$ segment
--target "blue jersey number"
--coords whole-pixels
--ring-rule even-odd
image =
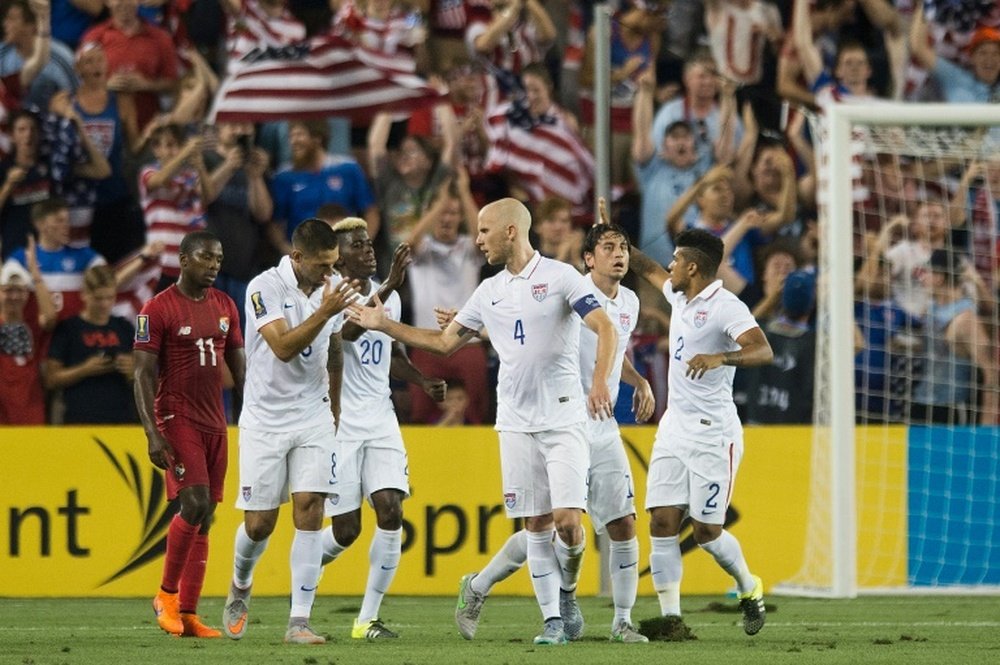
[[[677,338],[676,348],[673,357],[677,360],[681,360],[681,352],[684,347],[684,340],[682,335]]]
[[[368,340],[361,340],[360,344],[361,348],[361,365],[376,364],[380,364],[382,358],[383,344],[381,340],[370,341]]]
[[[519,341],[521,345],[524,345],[524,340],[525,338],[522,320],[519,319],[515,321],[513,336],[514,339]]]

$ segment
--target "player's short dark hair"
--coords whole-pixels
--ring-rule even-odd
[[[68,209],[68,204],[64,199],[57,197],[51,197],[34,204],[31,208],[31,218],[34,223],[51,215]]]
[[[179,254],[186,255],[190,255],[199,248],[207,245],[211,243],[219,243],[221,246],[221,240],[215,234],[210,231],[204,230],[198,230],[186,234],[182,239],[179,248]]]
[[[593,254],[602,237],[606,235],[616,235],[622,237],[631,249],[630,240],[627,233],[624,228],[614,223],[599,223],[591,226],[586,233],[582,246],[581,253],[581,258],[589,253]],[[589,267],[585,269],[589,272]]]
[[[679,233],[675,240],[675,247],[686,252],[687,258],[698,266],[699,270],[705,277],[714,278],[722,261],[724,250],[723,241],[718,237],[702,229],[688,229]]]
[[[329,224],[323,220],[313,217],[302,221],[294,230],[292,234],[292,243],[293,247],[309,257],[324,251],[332,250],[338,246],[338,237]]]

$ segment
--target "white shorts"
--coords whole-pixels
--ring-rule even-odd
[[[327,517],[346,514],[360,508],[363,500],[370,497],[374,492],[385,489],[397,489],[409,497],[408,470],[408,460],[401,434],[398,430],[392,435],[375,439],[344,441],[335,439],[332,459],[334,476],[330,483],[324,510]]]
[[[570,508],[585,509],[590,451],[584,433],[583,423],[556,430],[537,432],[520,432],[500,431],[499,436],[504,502],[508,517],[533,517],[551,513],[554,508]]]
[[[672,436],[669,441],[658,430],[650,462],[647,480],[646,509],[670,506],[686,508],[692,520],[708,524],[723,525],[732,495],[737,472],[743,453],[742,430],[738,430],[729,441],[699,442]]]
[[[236,508],[244,510],[271,510],[288,501],[289,493],[312,492],[325,494],[330,491],[331,473],[331,453],[333,445],[333,430],[328,424],[292,432],[269,432],[239,428],[239,445],[240,491],[237,497]]]
[[[634,489],[631,472],[620,435],[616,434],[613,438],[605,437],[599,440],[592,440],[590,446],[591,463],[589,473],[589,494],[587,502],[587,509],[596,533],[604,533],[606,524],[622,517],[635,514]]]

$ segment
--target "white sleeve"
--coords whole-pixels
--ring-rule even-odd
[[[484,326],[482,315],[482,305],[489,280],[481,283],[476,289],[454,318],[455,322],[469,330],[480,331]]]
[[[247,289],[246,312],[246,319],[252,322],[257,332],[266,325],[274,321],[285,318],[283,311],[283,299],[275,282],[264,275],[252,279]]]
[[[746,304],[741,301],[737,298],[733,296],[732,303],[726,306],[724,310],[723,328],[726,335],[735,341],[743,334],[748,331],[759,326]]]

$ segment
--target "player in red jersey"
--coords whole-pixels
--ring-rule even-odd
[[[187,233],[180,245],[180,279],[144,305],[136,321],[135,356],[135,400],[147,436],[149,460],[165,471],[169,499],[180,497],[180,510],[169,526],[161,588],[152,602],[159,626],[170,634],[198,637],[221,637],[220,631],[204,626],[195,612],[205,576],[208,547],[208,531],[215,507],[222,498],[227,462],[227,423],[222,404],[223,359],[233,376],[237,393],[242,396],[245,362],[238,310],[228,295],[211,287],[221,267],[223,256],[220,240],[208,231]]]

